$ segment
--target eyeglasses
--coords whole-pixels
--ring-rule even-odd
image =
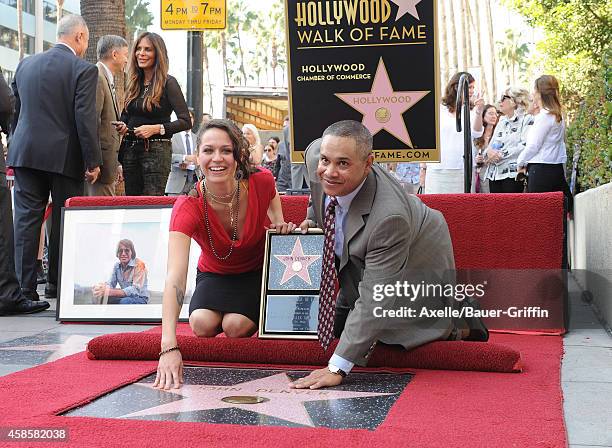
[[[119,250],[118,248],[118,253],[124,253],[128,254],[132,251],[128,248],[120,248]]]

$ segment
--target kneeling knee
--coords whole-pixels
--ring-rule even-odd
[[[210,325],[203,321],[198,319],[190,322],[190,325],[195,336],[200,337],[212,337],[216,336],[219,332],[218,327]]]
[[[252,335],[255,330],[254,326],[250,320],[236,320],[232,319],[232,320],[223,323],[223,330],[226,336],[232,338],[237,338],[248,337]]]

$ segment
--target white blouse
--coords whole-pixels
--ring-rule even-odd
[[[456,132],[456,122],[455,113],[451,113],[446,106],[441,105],[440,114],[440,163],[434,162],[427,164],[428,169],[438,170],[441,169],[449,169],[464,170],[464,165],[463,157],[464,153],[464,145],[463,132]],[[484,131],[484,127],[479,131],[474,130],[475,110],[471,114],[471,121],[472,129],[471,131],[472,139],[481,137]]]
[[[517,161],[519,167],[523,167],[530,163],[555,164],[565,164],[567,158],[565,140],[565,123],[563,119],[559,122],[556,121],[556,116],[543,108],[540,113],[535,116],[533,125],[527,136],[525,149],[520,154]]]

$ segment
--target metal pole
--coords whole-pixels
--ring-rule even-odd
[[[201,121],[203,110],[203,58],[202,49],[203,37],[201,31],[188,31],[187,62],[187,104],[194,109],[195,127],[197,127]]]
[[[456,102],[456,128],[458,133],[462,131],[461,115],[463,115],[464,154],[464,193],[471,193],[472,173],[472,152],[471,133],[470,114],[469,91],[469,80],[467,74],[463,74],[459,79]]]

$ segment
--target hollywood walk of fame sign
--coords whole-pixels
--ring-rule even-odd
[[[326,127],[337,121],[350,119],[362,122],[374,136],[374,154],[378,162],[411,161],[440,161],[438,124],[439,102],[439,82],[435,0],[285,0],[287,28],[290,106],[292,141],[292,162],[303,162],[303,152],[310,143],[321,136]]]
[[[354,373],[340,386],[316,390],[290,388],[289,383],[309,372],[292,371],[230,368],[187,367],[184,370],[185,382],[180,389],[160,390],[152,388],[154,374],[136,383],[118,389],[83,406],[64,413],[66,417],[93,417],[169,421],[218,423],[240,425],[302,427],[324,427],[338,429],[359,429],[374,430],[383,422],[392,406],[408,386],[412,378],[412,374],[384,374]],[[258,397],[258,400],[233,399],[237,397]]]
[[[295,234],[281,235],[269,231],[266,238],[266,249],[265,253],[259,336],[264,337],[316,339],[318,316],[318,299],[322,267],[322,255],[324,236],[320,230],[304,234]]]

